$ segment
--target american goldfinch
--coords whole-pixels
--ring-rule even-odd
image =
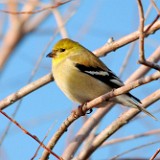
[[[57,42],[53,48],[52,52],[46,56],[52,58],[52,71],[55,81],[59,87],[64,93],[67,97],[73,101],[83,104],[108,92],[124,85],[122,81],[109,69],[107,67],[103,62],[90,51],[78,43],[72,40],[66,38]],[[141,106],[140,100],[129,93],[127,93],[115,97],[113,100],[114,101],[121,104],[125,106],[137,108],[153,118],[156,119],[155,117]]]

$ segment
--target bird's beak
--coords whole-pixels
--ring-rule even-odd
[[[52,52],[50,52],[46,57],[52,58],[53,56],[54,58],[54,53]]]

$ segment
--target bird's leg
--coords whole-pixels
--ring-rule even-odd
[[[90,112],[86,112],[86,110],[87,102],[84,103],[78,107],[81,111],[82,113],[83,111],[83,115],[92,113],[93,109],[92,108],[88,110]]]

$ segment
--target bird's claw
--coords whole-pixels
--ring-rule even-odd
[[[93,109],[89,109],[89,110],[90,111],[85,113],[88,114],[92,113]]]
[[[85,112],[86,110],[85,105],[86,107],[86,103],[83,104],[79,106],[78,107],[78,108],[72,111],[73,116],[76,118],[80,117],[81,116],[85,116],[83,115],[90,114],[93,110],[94,109],[89,109],[89,112]]]

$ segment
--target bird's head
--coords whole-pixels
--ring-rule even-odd
[[[69,56],[74,54],[76,49],[77,49],[82,46],[78,43],[70,39],[66,38],[64,39],[62,39],[55,44],[52,50],[46,57],[48,57],[52,58],[56,60],[57,59],[61,60],[64,59]]]

